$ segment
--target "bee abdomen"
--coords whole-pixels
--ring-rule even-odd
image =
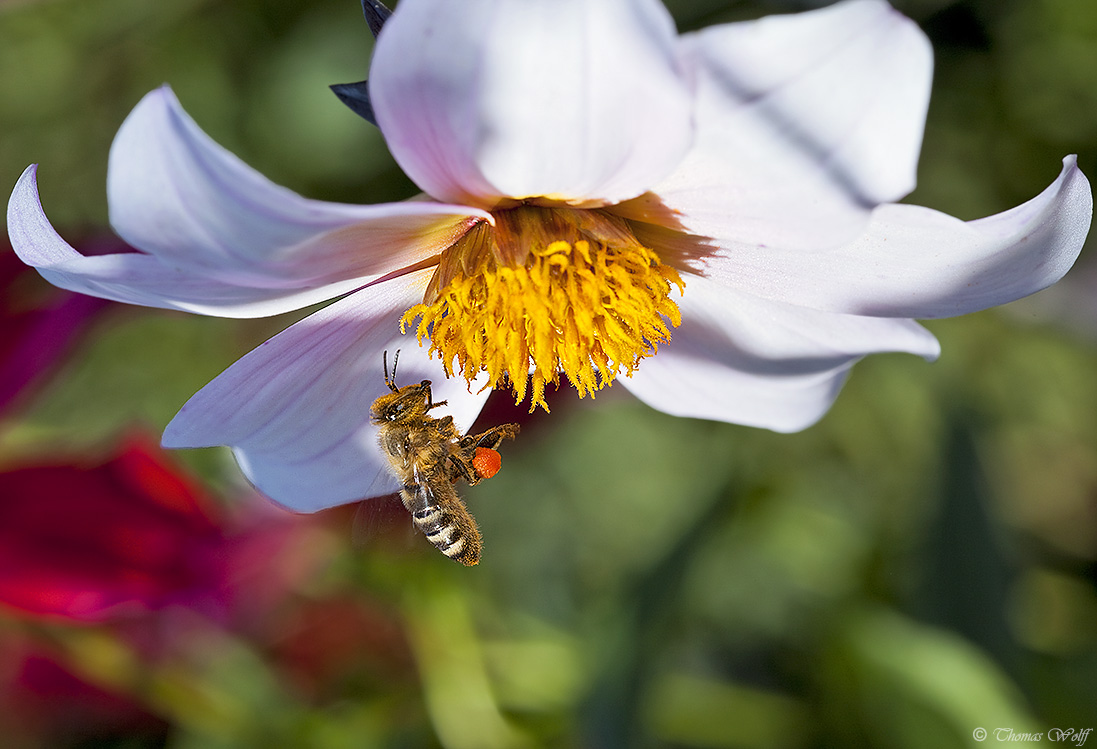
[[[481,536],[474,520],[461,501],[456,499],[445,506],[437,504],[423,504],[415,502],[416,492],[412,487],[404,486],[405,504],[421,504],[418,508],[411,512],[413,523],[444,555],[467,566],[478,564],[482,545]]]

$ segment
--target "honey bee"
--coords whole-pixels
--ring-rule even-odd
[[[520,425],[513,423],[499,425],[479,434],[459,434],[450,415],[435,419],[427,413],[447,403],[432,401],[431,380],[424,380],[417,384],[398,387],[395,382],[399,350],[394,356],[391,376],[387,364],[387,351],[383,356],[385,382],[391,392],[378,397],[371,407],[371,420],[379,426],[379,443],[389,461],[392,474],[402,482],[400,496],[416,527],[446,556],[468,566],[478,564],[482,547],[481,535],[475,521],[456,492],[455,485],[459,479],[473,486],[499,471],[501,460],[496,449],[504,439],[516,437]]]

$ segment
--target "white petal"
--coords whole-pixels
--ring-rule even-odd
[[[253,286],[204,274],[202,269],[174,267],[151,255],[140,253],[109,254],[85,257],[61,238],[50,224],[41,207],[36,184],[36,167],[32,165],[26,169],[14,188],[7,210],[8,231],[14,250],[24,262],[37,269],[44,278],[58,287],[120,302],[228,317],[257,317],[283,313],[338,296],[366,285],[384,266],[367,276],[315,280],[315,285],[298,288],[285,288],[269,284]],[[371,224],[359,224],[327,235],[316,241],[327,243],[325,251],[332,252],[344,244],[351,248],[356,238],[370,231]],[[429,253],[433,246],[428,243],[424,250],[415,251],[409,243],[406,258],[398,253],[387,259],[411,262],[420,258],[419,252]],[[346,269],[365,273],[366,263]]]
[[[437,199],[492,207],[499,199],[547,196],[574,203],[615,202],[636,196],[673,170],[691,142],[689,93],[678,75],[673,22],[658,0],[460,0],[403,0],[379,36],[370,74],[370,92],[378,123],[398,163],[421,188]]]
[[[818,253],[794,253],[766,247],[750,253],[729,251],[711,262],[705,273],[734,286],[765,297],[833,311],[880,316],[934,318],[959,315],[1010,302],[1040,290],[1058,281],[1075,262],[1089,230],[1092,213],[1092,196],[1089,182],[1077,167],[1075,157],[1066,157],[1061,175],[1036,198],[1005,212],[968,223],[928,208],[899,204],[877,207],[865,232],[849,245]]]
[[[476,209],[424,201],[376,205],[352,205],[309,200],[272,183],[211,140],[182,109],[170,88],[164,87],[147,94],[122,124],[111,148],[108,175],[108,195],[112,226],[125,241],[175,267],[189,269],[240,285],[290,288],[313,287],[354,277],[370,280],[442,250],[478,220],[492,221],[489,215]]]
[[[653,358],[643,361],[635,375],[620,382],[652,407],[674,415],[725,421],[787,432],[801,430],[816,422],[829,409],[852,365],[866,354],[893,351],[914,353],[931,360],[939,354],[939,344],[929,332],[910,320],[834,314],[773,302],[729,289],[710,280],[689,275],[680,305],[684,322]]]
[[[683,54],[695,72],[697,136],[693,150],[673,177],[653,189],[667,205],[682,213],[682,222],[690,231],[715,237],[733,249],[767,247],[808,249],[833,246],[853,238],[866,222],[873,205],[901,197],[913,188],[931,83],[932,49],[920,29],[881,0],[854,0],[812,12],[713,27],[682,38]]]
[[[435,415],[451,414],[461,430],[470,427],[488,394],[469,394],[462,379],[445,380],[439,362],[431,362],[412,336],[400,336],[398,318],[421,298],[430,273],[420,272],[376,284],[314,313],[253,350],[191,398],[166,428],[162,442],[168,447],[231,446],[245,475],[262,492],[289,509],[309,512],[397,490],[399,483],[388,472],[388,465],[377,443],[377,428],[370,423],[369,408],[375,399],[387,391],[382,370],[382,351],[400,351],[398,382],[404,384],[432,379],[434,401],[448,400],[448,406]]]
[[[61,238],[50,224],[41,207],[35,181],[36,166],[32,165],[25,170],[16,185],[8,205],[7,216],[8,232],[14,250],[23,262],[37,269],[46,280],[59,287],[120,302],[156,307],[178,309],[217,315],[246,317],[274,313],[266,311],[273,297],[285,297],[285,293],[275,289],[259,289],[229,285],[167,267],[153,256],[137,253],[110,254],[85,257]],[[272,311],[285,311],[301,305]]]

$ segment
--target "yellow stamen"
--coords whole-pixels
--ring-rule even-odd
[[[676,327],[682,320],[677,306],[669,297],[673,285],[682,293],[685,287],[676,269],[662,263],[656,253],[638,243],[624,222],[596,211],[525,206],[497,213],[495,229],[475,230],[444,253],[425,302],[410,309],[401,319],[402,331],[413,325],[420,343],[429,336],[431,355],[438,354],[449,377],[458,371],[470,383],[481,371],[488,372],[490,388],[509,382],[519,403],[530,390],[531,408],[545,407],[544,394],[547,384],[557,385],[563,372],[583,397],[611,384],[619,374],[631,375],[642,358],[654,354],[659,344],[670,340],[669,324]]]

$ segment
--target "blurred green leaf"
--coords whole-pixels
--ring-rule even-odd
[[[670,674],[657,684],[650,698],[648,720],[659,739],[676,746],[691,747],[723,747],[739,749],[792,749],[806,745],[805,740],[809,734],[807,709],[801,704],[785,696],[752,688],[679,674]]]
[[[474,627],[469,601],[456,589],[429,575],[424,575],[421,579],[409,582],[405,589],[404,604],[411,639],[423,681],[424,695],[434,727],[443,746],[449,749],[505,749],[533,746],[529,738],[521,734],[506,721],[493,694],[484,657]]]
[[[1001,727],[1019,734],[1044,731],[1032,717],[1015,687],[988,657],[957,636],[916,623],[884,608],[865,607],[849,613],[835,630],[826,672],[833,709],[855,710],[856,720],[851,722],[848,715],[838,719],[849,726],[862,724],[873,746],[919,749],[979,746],[974,731],[981,728],[992,734]],[[1038,746],[1039,742],[1010,741],[1011,745]]]

